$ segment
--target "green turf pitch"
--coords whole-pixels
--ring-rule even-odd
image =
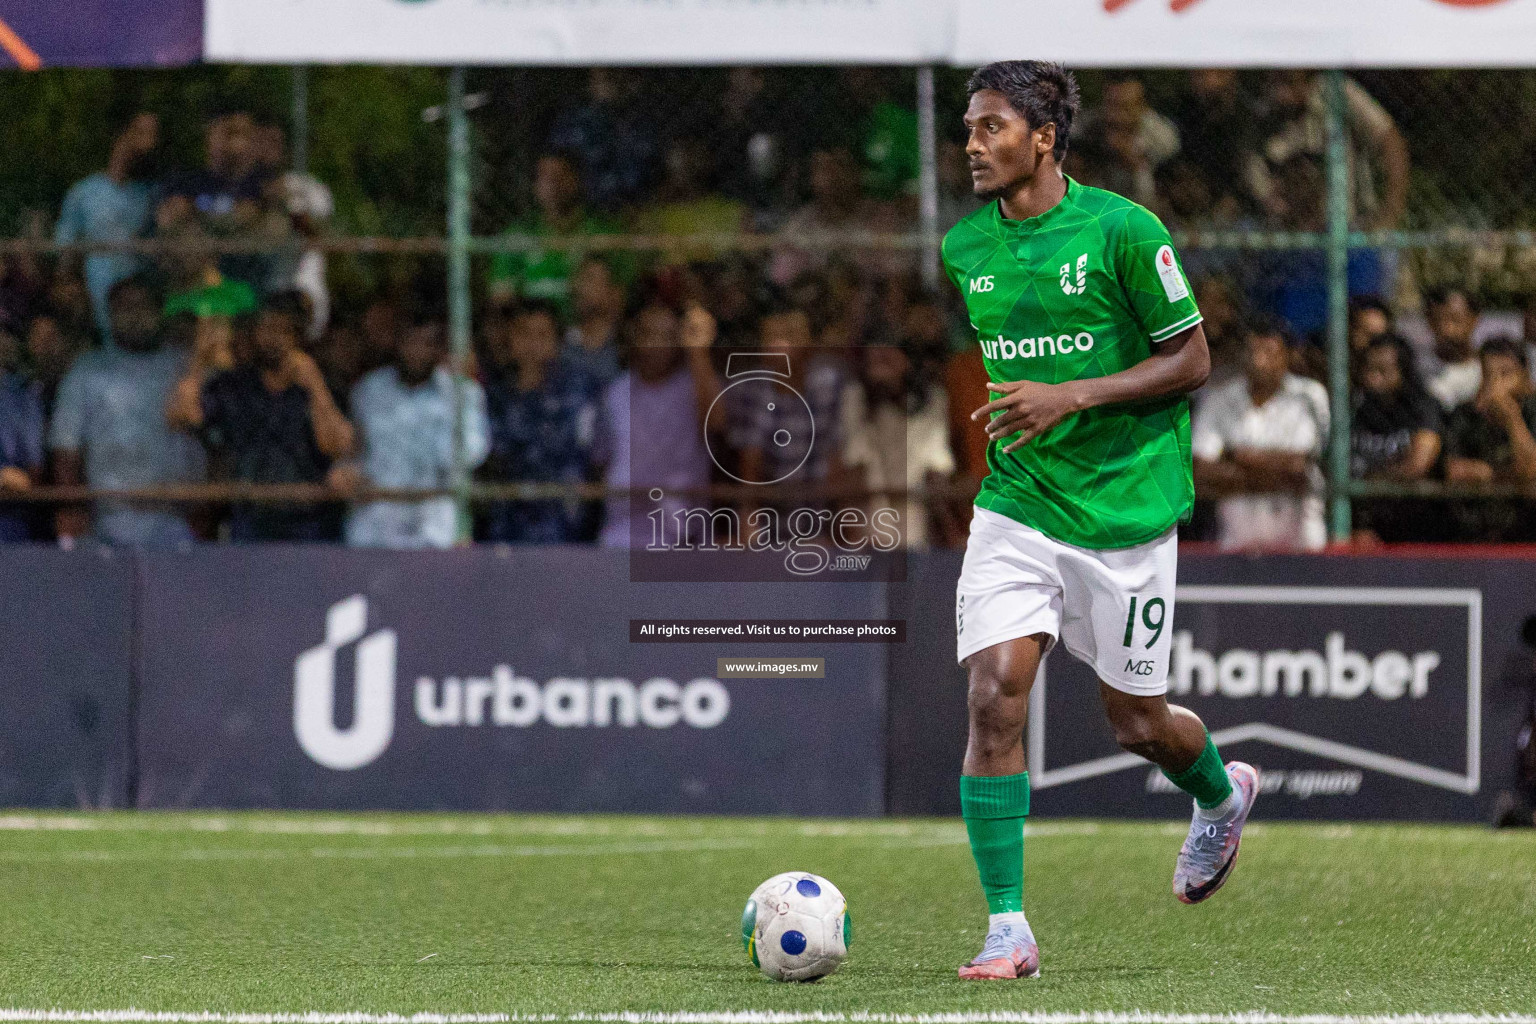
[[[775,1011],[918,1014],[999,1010],[1371,1014],[1536,1012],[1536,835],[1448,827],[1251,825],[1232,882],[1205,905],[1186,908],[1171,896],[1169,881],[1184,825],[1041,821],[1027,839],[1026,909],[1042,944],[1043,978],[1034,982],[960,983],[954,968],[980,948],[985,912],[960,822],[493,816],[178,815],[168,814],[41,815],[0,813],[0,1007],[240,1012],[568,1013],[626,1011]],[[738,939],[741,905],[760,880],[790,868],[825,874],[848,896],[856,941],[842,972],[816,985],[773,984],[752,969]]]

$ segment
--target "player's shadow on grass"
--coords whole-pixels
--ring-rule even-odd
[[[714,974],[725,980],[760,980],[769,982],[748,964],[678,963],[674,962],[629,960],[623,961],[568,958],[545,958],[498,964],[503,967],[532,969],[569,968],[585,970],[628,970],[650,973],[696,975]],[[929,979],[955,979],[953,967],[921,968],[859,964],[856,970],[859,979],[880,978],[894,982],[920,980],[926,984]]]
[[[739,969],[735,964],[701,963],[655,961],[565,958],[539,958],[535,959],[521,959],[500,962],[494,965],[515,970],[522,969],[570,968],[585,970],[626,970],[678,974],[719,974],[732,973]]]

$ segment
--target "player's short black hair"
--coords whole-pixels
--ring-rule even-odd
[[[991,63],[976,70],[967,82],[967,96],[982,90],[994,90],[1001,93],[1032,129],[1038,129],[1051,122],[1056,126],[1056,139],[1053,154],[1059,163],[1067,153],[1069,135],[1080,105],[1080,90],[1074,75],[1058,62],[1011,60]]]
[[[1486,359],[1490,357],[1503,356],[1513,359],[1524,369],[1529,369],[1529,361],[1525,345],[1520,341],[1511,336],[1503,335],[1487,339],[1482,345],[1479,354],[1480,359]]]

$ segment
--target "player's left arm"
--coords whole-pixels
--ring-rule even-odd
[[[988,390],[998,396],[971,414],[977,421],[999,410],[1003,412],[987,425],[988,438],[994,440],[1019,431],[1019,437],[1002,450],[1006,454],[1032,441],[1070,415],[1102,405],[1130,402],[1191,392],[1204,384],[1210,373],[1210,354],[1202,326],[1198,323],[1163,342],[1148,358],[1122,371],[1102,377],[1069,381],[1054,385],[1027,381],[988,383]]]
[[[1102,377],[1068,381],[1052,385],[1026,381],[994,383],[987,386],[997,397],[971,415],[977,420],[1001,412],[987,425],[988,439],[997,439],[1018,432],[1020,436],[1002,450],[1008,454],[1054,427],[1069,415],[1104,405],[1141,401],[1196,390],[1210,374],[1210,355],[1199,312],[1165,227],[1150,211],[1135,206],[1117,228],[1106,250],[1129,311],[1151,342],[1151,355],[1130,367]]]

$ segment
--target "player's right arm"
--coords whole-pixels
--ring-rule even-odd
[[[986,425],[990,441],[1018,432],[1020,437],[1002,449],[1005,454],[1020,448],[1071,415],[1094,407],[1188,393],[1202,386],[1210,374],[1209,350],[1202,326],[1197,323],[1160,344],[1148,358],[1122,371],[1102,377],[1067,381],[1056,385],[1025,381],[988,383],[988,391],[998,396],[971,414],[974,421],[1003,411]]]

